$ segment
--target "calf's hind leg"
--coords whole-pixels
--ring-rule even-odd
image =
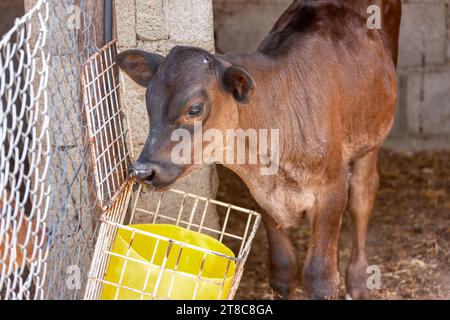
[[[279,228],[274,220],[268,215],[263,215],[263,220],[267,234],[269,243],[270,283],[275,299],[290,299],[294,297],[297,282],[298,268],[297,256],[292,242],[286,230]]]
[[[366,253],[366,240],[369,220],[371,215],[377,190],[378,190],[379,180],[377,169],[377,162],[379,151],[378,149],[366,155],[366,156],[355,161],[352,171],[352,175],[350,185],[349,211],[353,224],[353,245],[351,259],[346,271],[346,279],[347,291],[351,298],[356,299],[365,299],[369,298],[369,291],[367,285],[367,281],[368,277],[367,270],[368,265]]]

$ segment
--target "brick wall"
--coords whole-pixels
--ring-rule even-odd
[[[401,33],[398,75],[400,88],[398,112],[392,134],[385,145],[390,148],[400,150],[450,149],[450,0],[404,0]],[[214,18],[217,48],[222,51],[250,52],[254,50],[284,10],[288,7],[292,0],[214,0]]]
[[[450,0],[410,0],[403,2],[403,11],[401,29],[398,75],[400,89],[398,110],[395,125],[387,145],[393,148],[404,149],[450,149]]]

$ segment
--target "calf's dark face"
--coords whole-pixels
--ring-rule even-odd
[[[193,163],[180,163],[172,160],[172,150],[180,141],[172,139],[173,133],[181,129],[194,135],[194,126],[201,123],[203,131],[212,128],[222,130],[235,128],[239,105],[248,103],[254,87],[254,82],[251,77],[244,69],[232,65],[218,57],[198,48],[184,47],[174,47],[167,57],[138,50],[131,50],[120,53],[117,57],[116,61],[119,67],[137,83],[147,88],[146,95],[146,105],[150,123],[150,128],[148,136],[140,156],[133,165],[133,173],[141,183],[159,189],[166,187],[195,168]],[[192,159],[196,159],[193,154],[195,148],[192,148]]]

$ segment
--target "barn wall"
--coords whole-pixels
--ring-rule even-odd
[[[387,147],[399,150],[450,149],[450,0],[404,0],[403,5],[403,15],[402,19],[398,75],[400,87],[398,112],[392,133],[386,144]],[[284,10],[288,7],[292,0],[214,0],[214,18],[217,49],[224,52],[252,52],[269,31],[274,23]]]
[[[403,13],[402,18],[398,74],[400,90],[400,98],[395,127],[388,145],[394,148],[427,149],[434,148],[441,148],[450,149],[450,0],[410,0],[403,2]]]

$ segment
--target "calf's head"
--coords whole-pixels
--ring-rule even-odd
[[[203,131],[211,128],[221,130],[234,129],[237,124],[239,105],[248,103],[252,92],[255,86],[252,78],[247,71],[240,67],[231,64],[220,57],[197,48],[185,47],[175,47],[166,57],[138,50],[124,51],[118,55],[116,61],[119,67],[138,84],[146,88],[146,107],[150,122],[149,134],[139,158],[133,165],[133,172],[140,182],[156,189],[164,188],[172,183],[180,177],[190,172],[193,167],[193,163],[176,163],[171,159],[172,149],[178,143],[171,138],[174,131],[178,129],[188,130],[194,136],[194,127],[201,122]]]

